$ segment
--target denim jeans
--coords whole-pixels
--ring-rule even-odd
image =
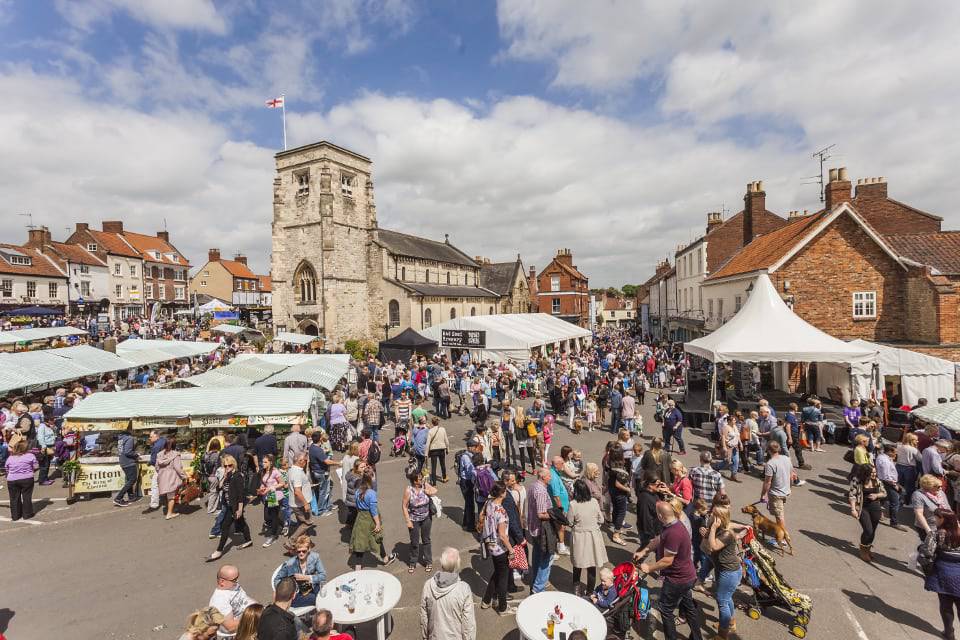
[[[660,613],[665,640],[676,640],[678,636],[676,627],[675,610],[679,607],[681,613],[688,623],[690,630],[689,640],[702,640],[700,628],[700,613],[692,595],[692,589],[695,583],[676,584],[665,580],[661,588],[658,604],[658,609]]]
[[[316,486],[312,487],[314,493],[316,497],[317,508],[316,515],[321,515],[331,510],[331,482],[329,474],[322,474],[317,482]]]
[[[740,469],[740,463],[739,448],[733,448],[729,461],[725,459],[719,461],[712,466],[718,471],[729,468],[733,476],[738,473]]]
[[[635,431],[635,418],[623,418],[623,424],[624,428],[628,430],[632,435]]]
[[[125,477],[124,485],[115,497],[114,500],[119,502],[123,501],[124,497],[133,498],[135,497],[133,488],[138,476],[138,465],[133,465],[131,466],[121,467]]]
[[[531,589],[531,594],[541,592],[546,588],[550,573],[554,556],[544,553],[538,544],[534,543],[533,548],[532,558],[530,566],[532,578]]]
[[[741,580],[742,568],[737,568],[736,570],[728,571],[719,571],[715,586],[716,592],[715,596],[718,604],[719,618],[719,628],[724,629],[728,628],[735,612],[734,608],[733,595]]]
[[[629,499],[628,494],[622,493],[615,496],[611,496],[613,529],[614,533],[619,533],[622,528],[627,511]]]
[[[712,560],[709,554],[706,554],[700,551],[700,564],[697,573],[697,577],[700,582],[704,582],[713,569],[713,565]]]
[[[898,475],[899,484],[903,487],[903,501],[908,504],[911,502],[913,492],[916,490],[918,476],[916,466],[910,465],[896,464],[896,468]]]
[[[685,445],[682,438],[683,434],[683,426],[678,426],[673,430],[672,437],[677,443],[679,447],[679,451],[684,452],[685,450]],[[670,450],[669,443],[666,443],[666,449]]]
[[[464,506],[462,522],[463,528],[469,531],[474,531],[476,523],[476,503],[474,493],[474,483],[470,481],[461,480],[460,485],[461,492],[464,499]]]
[[[611,433],[617,433],[620,425],[621,419],[622,410],[618,408],[611,408],[611,420],[610,429]]]
[[[897,490],[896,483],[885,482],[883,483],[887,493],[887,502],[890,521],[891,525],[895,526],[898,525],[898,516],[901,505],[901,498],[900,494]]]
[[[228,508],[226,504],[222,503],[219,511],[215,520],[213,527],[211,528],[210,535],[217,536],[221,534],[223,522],[224,522]]]

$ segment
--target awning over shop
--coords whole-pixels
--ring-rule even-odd
[[[86,345],[80,346],[11,353],[0,353],[0,393],[21,389],[39,389],[92,376],[129,369],[133,366],[129,361],[114,354]]]
[[[912,410],[911,414],[929,422],[940,424],[953,431],[960,431],[960,402],[949,402],[941,404],[930,405]]]
[[[454,319],[426,329],[419,333],[424,336],[439,343],[440,350],[452,348],[443,341],[443,330],[484,332],[485,346],[475,348],[470,346],[458,347],[469,351],[472,357],[480,359],[507,360],[526,360],[533,349],[550,345],[560,346],[565,342],[569,343],[582,340],[588,343],[592,336],[590,331],[547,314],[541,313],[531,314],[501,314],[481,316],[468,316]]]
[[[228,365],[177,381],[178,386],[186,384],[199,387],[236,388],[256,386],[281,386],[298,383],[317,387],[327,390],[332,390],[340,379],[346,375],[349,365],[349,356],[345,354],[241,354]]]
[[[259,384],[266,386],[286,386],[292,384],[304,384],[321,388],[327,390],[332,390],[340,380],[347,374],[349,366],[349,354],[321,354],[316,358],[288,368],[271,376]]]
[[[94,394],[85,399],[64,416],[68,424],[83,426],[89,424],[100,428],[126,420],[134,420],[134,426],[142,426],[183,423],[188,418],[190,426],[227,425],[240,426],[273,422],[290,422],[295,418],[309,413],[317,392],[312,389],[279,389],[258,387],[239,389],[146,389]]]
[[[285,343],[301,345],[306,345],[319,339],[317,336],[313,336],[288,332],[280,332],[274,336],[273,340]]]
[[[171,359],[193,357],[209,354],[220,346],[217,342],[202,342],[167,340],[129,339],[117,344],[117,354],[124,358],[130,352],[149,350],[166,354],[166,358],[160,358],[152,362],[159,362]]]
[[[208,313],[212,313],[216,311],[227,311],[232,310],[232,307],[226,303],[215,298],[200,306],[199,309],[200,313],[204,314]]]
[[[74,327],[39,327],[10,331],[0,332],[0,345],[15,344],[21,342],[27,342],[62,337],[88,335],[88,332]]]

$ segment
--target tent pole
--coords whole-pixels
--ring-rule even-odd
[[[716,397],[717,369],[717,364],[715,361],[713,364],[713,370],[711,378],[711,390],[710,388],[708,411],[712,411],[713,405],[715,401]]]

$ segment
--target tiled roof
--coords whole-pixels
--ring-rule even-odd
[[[498,294],[485,288],[459,285],[446,285],[419,283],[392,281],[395,284],[421,295],[435,297],[448,297],[452,298],[471,297],[500,298]]]
[[[238,261],[226,260],[220,260],[219,262],[232,276],[240,278],[251,279],[255,279],[258,277],[244,264]]]
[[[624,300],[620,298],[611,296],[606,296],[604,303],[604,310],[621,310],[626,309],[626,305]]]
[[[377,231],[378,243],[392,253],[397,255],[447,263],[458,264],[473,267],[479,266],[474,260],[452,245],[447,242],[436,241],[390,230],[380,229]]]
[[[944,275],[960,275],[960,230],[935,233],[900,235],[890,235],[885,238],[895,252],[911,261],[932,267]]]
[[[480,285],[485,288],[504,296],[509,295],[513,287],[516,271],[522,268],[519,261],[496,263],[486,263],[481,265],[480,278]]]
[[[127,257],[140,258],[142,257],[139,252],[126,241],[123,238],[120,234],[100,231],[92,229],[87,230],[100,246],[106,249],[108,253]]]
[[[65,268],[61,262],[47,256],[34,249],[10,244],[0,244],[0,252],[13,252],[29,257],[32,265],[11,264],[5,257],[0,257],[0,273],[66,278]]]
[[[127,231],[125,230],[122,235],[124,239],[132,245],[136,250],[140,252],[142,258],[146,261],[164,264],[176,264],[182,266],[190,266],[189,263],[173,245],[159,237]],[[176,260],[169,259],[166,254],[172,254],[177,256]],[[160,253],[160,259],[155,258],[152,253],[156,251]]]
[[[754,239],[751,243],[742,249],[707,279],[714,280],[770,267],[789,252],[792,248],[806,236],[807,232],[816,226],[828,213],[823,212],[807,216],[798,219],[781,228]]]
[[[257,277],[259,280],[259,290],[262,292],[272,292],[272,281],[270,275],[258,275]]]
[[[88,251],[81,245],[63,243],[54,241],[50,244],[56,252],[71,263],[105,267],[106,263],[101,260],[94,254]]]

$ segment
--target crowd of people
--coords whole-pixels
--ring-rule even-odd
[[[919,542],[917,557],[928,590],[938,593],[945,637],[953,637],[954,609],[960,610],[960,532],[955,511],[960,492],[960,450],[942,426],[919,425],[894,442],[882,439],[883,413],[877,402],[851,403],[832,421],[816,396],[786,407],[781,416],[762,396],[755,412],[730,411],[724,402],[715,403],[707,432],[716,447],[688,455],[686,417],[667,393],[690,365],[682,353],[623,332],[605,331],[584,351],[536,356],[523,363],[422,357],[405,363],[358,360],[330,398],[326,413],[319,425],[294,424],[282,438],[272,428],[215,434],[203,449],[200,469],[210,488],[206,506],[214,520],[209,537],[219,542],[207,561],[219,561],[239,536],[238,550],[253,546],[250,514],[261,512],[263,548],[281,543],[286,556],[273,577],[273,603],[261,607],[240,586],[237,566],[221,565],[210,605],[191,614],[183,639],[233,635],[239,639],[335,638],[333,614],[321,608],[302,616],[296,611],[313,607],[328,577],[311,533],[317,521],[343,510],[343,524],[349,531],[350,566],[406,562],[406,572],[426,574],[419,606],[422,638],[476,638],[475,601],[503,616],[515,615],[522,593],[540,593],[550,584],[581,596],[605,611],[615,599],[610,561],[612,550],[630,545],[639,571],[662,581],[655,603],[666,639],[678,638],[677,624],[688,625],[690,639],[701,638],[702,616],[693,593],[711,594],[718,607],[717,637],[728,638],[737,629],[733,595],[742,580],[740,548],[750,527],[736,522],[726,482],[743,483],[742,474],[758,476],[755,505],[764,505],[775,525],[786,532],[789,497],[826,443],[849,440],[849,512],[861,525],[860,556],[870,563],[883,516],[898,530],[904,505],[913,510]],[[0,420],[6,428],[6,467],[13,519],[33,516],[29,498],[35,472],[56,458],[58,415],[93,389],[61,389],[35,407],[19,398],[0,407]],[[488,570],[481,594],[460,578],[461,552],[450,547],[440,551],[436,572],[431,540],[441,484],[456,482],[463,501],[461,528],[478,539]],[[149,504],[171,519],[177,516],[173,499],[185,478],[175,440],[159,431],[149,436],[150,463],[158,469]],[[403,458],[404,489],[398,504],[385,504],[377,497],[383,456]],[[410,537],[406,557],[400,558],[384,538],[383,513],[403,519]],[[602,430],[611,434],[599,460],[586,460],[576,445],[582,433]],[[573,571],[569,585],[551,578],[557,556],[569,556]],[[152,370],[146,380],[107,381],[119,386],[156,384],[161,370]],[[121,506],[139,498],[132,481],[114,499]],[[469,415],[472,429],[448,431],[449,418]],[[639,408],[650,400],[658,430],[644,423]],[[240,347],[228,343],[220,360],[198,365],[218,366]],[[121,434],[118,455],[137,451]],[[768,544],[792,553],[789,537]],[[342,473],[337,497],[331,477],[339,467]],[[562,432],[565,445],[552,447]]]

